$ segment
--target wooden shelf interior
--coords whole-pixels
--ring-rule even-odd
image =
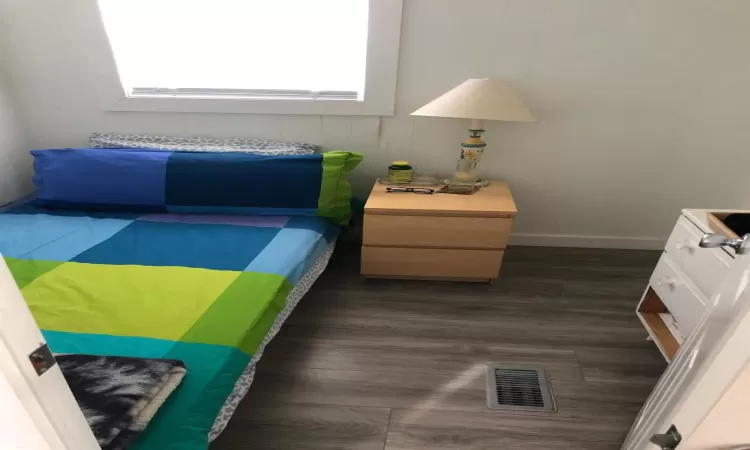
[[[680,346],[677,340],[671,333],[659,314],[669,312],[659,297],[653,289],[649,287],[647,292],[637,312],[649,330],[650,334],[665,354],[668,360],[672,361]]]
[[[711,229],[716,233],[721,234],[730,238],[735,239],[739,237],[735,232],[725,225],[724,221],[729,214],[730,213],[723,213],[713,212],[707,214],[708,222]]]

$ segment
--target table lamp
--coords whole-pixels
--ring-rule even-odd
[[[456,118],[471,119],[471,125],[469,131],[470,136],[461,143],[461,153],[456,172],[450,180],[451,184],[474,184],[480,181],[477,172],[477,166],[487,145],[481,138],[484,128],[483,124],[484,120],[492,120],[516,122],[537,122],[533,116],[509,84],[503,81],[484,78],[482,79],[469,79],[411,114],[411,115]]]

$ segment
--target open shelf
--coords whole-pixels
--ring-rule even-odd
[[[730,238],[735,239],[739,237],[737,233],[728,227],[724,222],[730,214],[726,213],[711,212],[707,214],[708,222],[710,228],[716,233],[721,234]]]
[[[662,313],[668,313],[668,310],[654,290],[649,287],[637,311],[637,315],[641,319],[649,334],[653,339],[657,346],[668,361],[672,361],[680,346],[679,342],[669,329],[660,315]]]

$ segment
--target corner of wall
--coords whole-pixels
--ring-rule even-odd
[[[31,159],[27,152],[26,135],[16,110],[13,105],[10,85],[5,77],[0,72],[0,206],[32,192],[31,175]]]

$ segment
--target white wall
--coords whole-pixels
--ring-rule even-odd
[[[69,25],[92,0],[36,1],[6,0],[0,25],[11,45],[12,81],[30,130],[31,147],[81,146],[92,131],[105,131],[216,136],[247,136],[304,141],[365,152],[366,160],[357,178],[360,192],[395,159],[407,159],[422,171],[446,174],[454,168],[458,146],[468,125],[460,120],[410,117],[409,113],[467,78],[489,76],[512,81],[539,120],[538,124],[490,123],[486,137],[490,145],[482,163],[486,175],[510,180],[520,211],[514,230],[516,242],[661,247],[682,207],[750,207],[745,170],[749,162],[750,129],[746,105],[750,104],[750,1],[736,0],[405,0],[396,111],[396,117],[384,118],[163,113],[103,113],[93,87],[96,77],[107,71],[83,70],[85,55],[76,53],[76,38]],[[104,39],[94,19],[83,35],[88,39]]]
[[[4,73],[8,63],[2,46],[0,46],[0,206],[29,193],[32,189],[30,179],[31,174],[30,167],[30,158],[26,150],[24,133],[17,112],[12,105],[10,87],[6,80]]]

